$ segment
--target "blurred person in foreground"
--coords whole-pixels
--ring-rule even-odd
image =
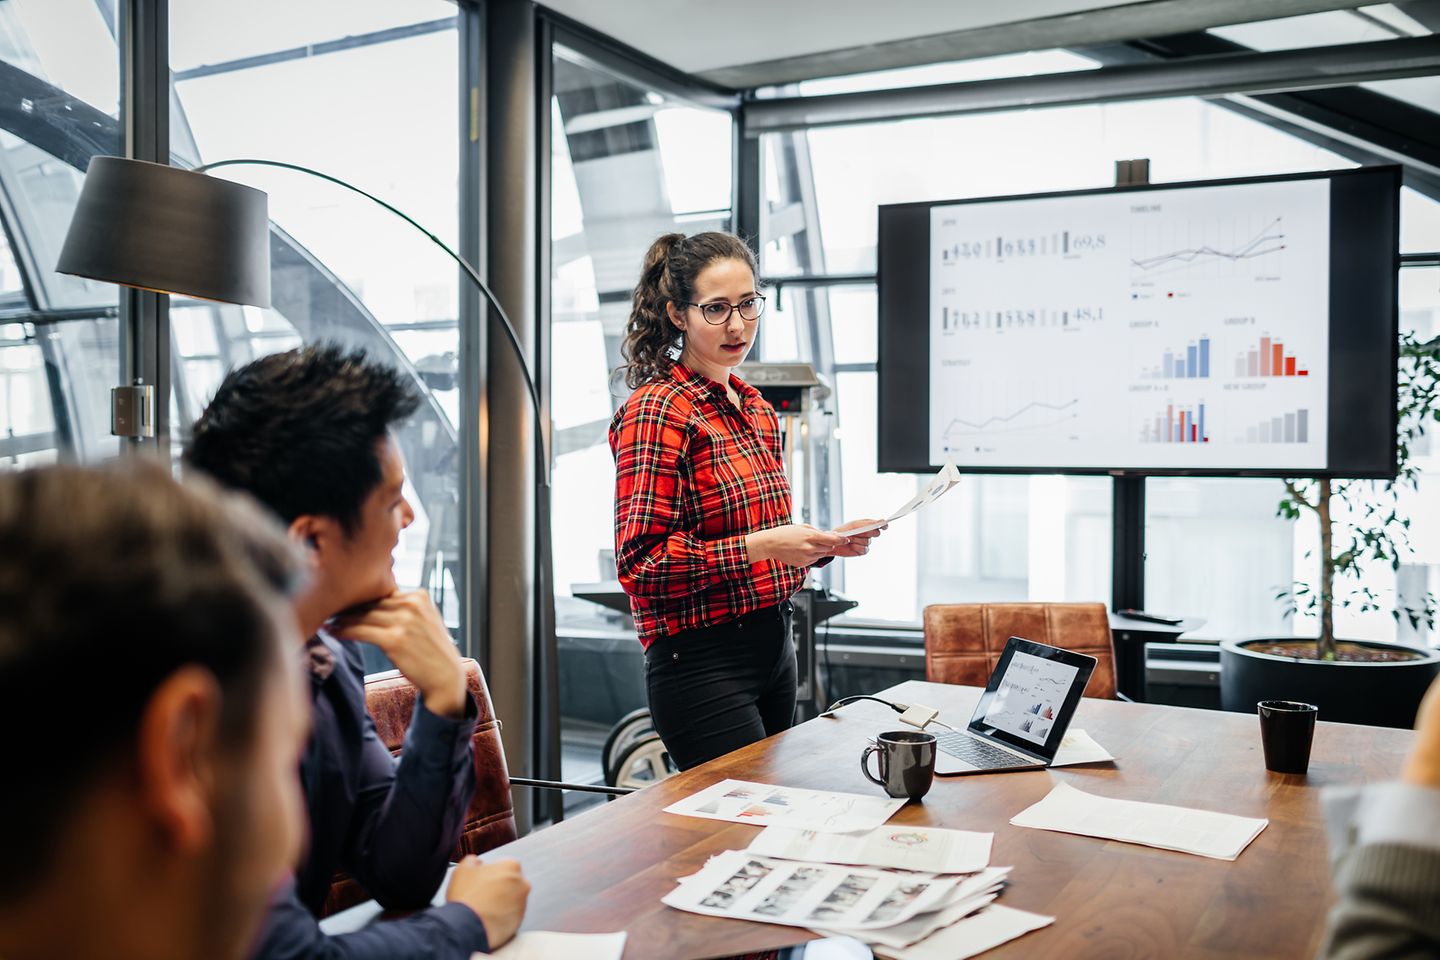
[[[1324,802],[1335,868],[1334,883],[1338,901],[1331,911],[1321,956],[1329,960],[1360,960],[1440,957],[1440,681],[1438,677],[1428,689],[1417,714],[1415,739],[1396,782],[1371,784],[1360,788],[1330,788],[1325,791]]]
[[[206,483],[180,485],[158,464],[135,459],[101,468],[57,466],[0,474],[0,728],[6,731],[7,780],[0,792],[0,956],[8,960],[164,960],[190,958],[237,960],[251,948],[268,900],[299,854],[303,836],[303,804],[295,766],[308,729],[294,617],[285,597],[300,577],[301,563],[280,529],[254,505]]]

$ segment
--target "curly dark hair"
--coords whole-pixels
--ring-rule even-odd
[[[688,237],[679,233],[664,234],[655,241],[645,255],[640,279],[634,290],[631,314],[626,326],[621,350],[626,383],[632,389],[665,376],[674,362],[670,354],[680,341],[679,333],[667,317],[667,303],[692,300],[695,278],[709,265],[719,260],[734,259],[746,264],[757,278],[759,272],[755,255],[744,241],[733,234],[711,231]]]
[[[348,350],[336,344],[318,344],[260,358],[228,374],[195,425],[184,458],[187,466],[204,472],[229,487],[247,491],[288,524],[301,515],[330,516],[340,521],[347,534],[355,531],[366,496],[383,480],[376,445],[393,425],[408,418],[422,402],[419,390],[405,374],[389,365],[369,358],[363,350]]]

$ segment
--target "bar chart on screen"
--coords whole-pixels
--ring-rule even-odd
[[[1206,444],[1210,442],[1206,419],[1206,404],[1202,401],[1194,404],[1182,405],[1170,403],[1142,423],[1139,439],[1145,443]]]
[[[1141,379],[1208,379],[1211,375],[1211,339],[1207,336],[1203,335],[1182,348],[1168,349],[1164,352],[1158,365],[1141,369],[1140,375]]]
[[[1235,356],[1234,375],[1238,378],[1271,377],[1309,377],[1308,367],[1300,363],[1295,355],[1287,351],[1281,339],[1263,335],[1255,344]]]
[[[1235,437],[1236,442],[1251,444],[1305,444],[1311,442],[1310,409],[1301,408],[1255,421],[1244,428],[1244,433]]]

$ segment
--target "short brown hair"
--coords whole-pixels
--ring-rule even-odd
[[[179,484],[165,466],[137,457],[99,468],[56,466],[0,474],[0,730],[7,731],[7,766],[14,774],[0,793],[0,899],[40,881],[63,825],[87,786],[107,768],[128,758],[145,705],[163,681],[181,667],[198,664],[215,676],[223,695],[220,736],[229,744],[247,742],[254,734],[260,688],[277,657],[277,599],[294,593],[303,567],[275,519],[240,494],[225,494],[204,478]]]

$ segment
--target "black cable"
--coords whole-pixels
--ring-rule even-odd
[[[896,703],[884,700],[880,698],[868,695],[855,695],[842,698],[834,702],[823,712],[817,716],[823,717],[831,715],[837,709],[845,705],[862,700],[869,700],[883,704],[898,713],[903,713],[909,708],[909,704]]]
[[[869,700],[883,704],[898,713],[904,714],[911,706],[907,704],[887,701],[877,697],[868,695],[857,695],[845,697],[834,702],[823,712],[816,717],[828,717],[833,715],[834,711],[845,705],[862,700]],[[939,719],[938,712],[936,716],[927,721],[926,725],[935,724],[955,733],[955,728]]]

